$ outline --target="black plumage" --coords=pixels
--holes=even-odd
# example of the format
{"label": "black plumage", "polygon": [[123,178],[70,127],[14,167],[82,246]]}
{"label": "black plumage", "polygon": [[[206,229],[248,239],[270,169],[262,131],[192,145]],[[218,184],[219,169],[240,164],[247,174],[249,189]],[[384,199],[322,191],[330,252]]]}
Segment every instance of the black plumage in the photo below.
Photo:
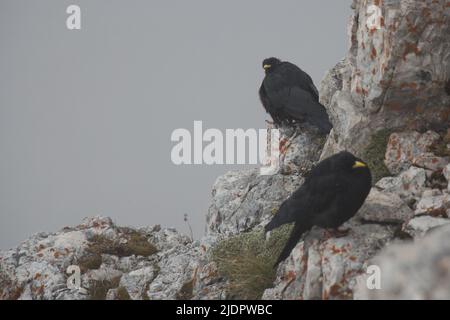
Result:
{"label": "black plumage", "polygon": [[327,113],[325,108],[319,101],[319,93],[310,76],[294,64],[287,62],[283,62],[276,58],[271,58],[263,60],[263,65],[266,75],[260,88],[259,93],[261,101],[265,109],[271,116],[275,124],[293,123],[293,121],[302,122],[307,122],[318,128],[323,133],[329,133],[332,127]]}
{"label": "black plumage", "polygon": [[265,227],[266,233],[284,224],[296,222],[288,241],[278,259],[276,265],[287,258],[303,234],[314,226],[325,228],[336,229],[355,215],[364,202],[371,189],[371,172],[364,162],[348,152],[344,151],[322,161],[312,169],[305,179],[304,184],[281,205],[278,212]]}

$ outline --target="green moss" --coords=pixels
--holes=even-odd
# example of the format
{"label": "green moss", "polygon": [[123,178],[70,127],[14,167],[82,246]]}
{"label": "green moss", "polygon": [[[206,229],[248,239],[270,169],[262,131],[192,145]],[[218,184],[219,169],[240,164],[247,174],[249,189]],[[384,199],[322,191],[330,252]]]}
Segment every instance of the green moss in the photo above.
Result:
{"label": "green moss", "polygon": [[361,155],[362,160],[364,160],[368,165],[371,171],[372,175],[372,180],[373,184],[377,183],[381,179],[391,175],[389,171],[384,162],[388,142],[392,131],[385,129],[377,132],[378,133],[373,134],[368,145]]}
{"label": "green moss", "polygon": [[131,298],[128,292],[123,286],[117,288],[117,296],[118,300],[131,300]]}
{"label": "green moss", "polygon": [[213,250],[212,255],[212,260],[216,262],[220,274],[226,277],[229,282],[228,293],[232,299],[245,299],[252,300],[261,298],[264,290],[272,286],[275,279],[276,270],[273,266],[277,259],[289,236],[292,225],[286,225],[273,231],[269,239],[267,241],[263,230],[258,230],[238,235],[220,242]]}
{"label": "green moss", "polygon": [[95,254],[108,254],[115,255],[119,257],[124,257],[134,255],[147,257],[158,252],[155,246],[149,242],[147,238],[142,234],[135,231],[130,231],[129,229],[125,229],[121,231],[127,241],[126,243],[119,242],[108,238],[102,235],[96,235],[90,239],[90,244],[88,248],[88,252]]}

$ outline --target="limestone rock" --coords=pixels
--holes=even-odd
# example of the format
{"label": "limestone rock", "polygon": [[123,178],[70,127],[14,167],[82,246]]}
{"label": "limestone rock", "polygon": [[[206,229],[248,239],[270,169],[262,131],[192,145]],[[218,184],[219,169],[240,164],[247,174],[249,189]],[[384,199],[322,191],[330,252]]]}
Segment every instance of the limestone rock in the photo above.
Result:
{"label": "limestone rock", "polygon": [[422,237],[426,235],[428,231],[437,227],[450,223],[450,219],[438,218],[433,217],[429,216],[420,216],[413,219],[409,221],[405,228],[405,232],[409,234],[414,238]]}
{"label": "limestone rock", "polygon": [[414,165],[418,166],[419,167],[424,168],[433,172],[438,172],[443,170],[449,163],[449,159],[446,157],[439,157],[435,155],[432,153],[428,152],[417,156],[414,160]]}
{"label": "limestone rock", "polygon": [[[81,225],[71,228],[67,228],[55,233],[40,233],[23,242],[16,248],[0,253],[0,299],[58,299],[114,299],[126,297],[132,299],[175,299],[185,283],[192,279],[201,245],[191,243],[187,237],[176,232],[172,229],[162,229],[158,226],[140,229],[117,227],[110,218],[96,217],[85,220]],[[69,266],[79,267],[80,271],[81,289],[67,287],[68,276],[67,271]]]}
{"label": "limestone rock", "polygon": [[448,217],[450,210],[450,195],[446,193],[443,193],[439,190],[426,190],[423,195],[422,198],[417,205],[415,212],[416,215],[421,215],[425,214],[433,216],[441,216]]}
{"label": "limestone rock", "polygon": [[381,273],[381,290],[369,290],[365,284],[365,276],[359,283],[355,291],[355,298],[360,299],[429,299],[446,300],[450,299],[450,243],[448,240],[450,236],[450,225],[445,225],[433,231],[424,238],[413,242],[395,244],[388,247],[379,255],[369,262],[380,267]]}
{"label": "limestone rock", "polygon": [[[450,59],[448,52],[450,45],[450,13],[446,0],[426,1],[404,0],[380,1],[375,2],[359,0],[352,3],[354,12],[349,27],[350,48],[346,60],[348,64],[344,71],[339,71],[342,75],[342,89],[335,91],[333,99],[329,98],[329,88],[333,86],[333,80],[326,80],[329,84],[324,85],[322,92],[325,101],[334,101],[326,105],[334,126],[334,134],[330,136],[324,153],[329,154],[339,149],[347,149],[356,153],[365,149],[371,135],[381,130],[392,130],[396,132],[411,130],[423,132],[427,130],[445,130],[450,120],[448,110],[450,98],[445,89],[449,77]],[[379,18],[373,19],[374,7],[380,14]]]}
{"label": "limestone rock", "polygon": [[307,235],[304,241],[299,242],[292,252],[289,258],[279,266],[274,287],[266,290],[263,299],[353,299],[353,289],[356,283],[355,278],[365,271],[366,261],[375,255],[393,236],[394,231],[393,227],[370,224],[360,224],[354,220],[343,226],[350,228],[349,234],[341,238],[328,238],[323,236],[323,230],[316,228]]}
{"label": "limestone rock", "polygon": [[407,132],[394,133],[390,136],[385,157],[385,163],[391,173],[398,174],[407,169],[413,164],[420,164],[424,166],[428,166],[430,168],[439,165],[441,159],[434,165],[432,165],[433,159],[429,158],[433,156],[428,153],[430,148],[440,137],[437,133],[429,131],[427,133],[423,134],[413,131]]}
{"label": "limestone rock", "polygon": [[426,178],[427,178],[425,169],[412,166],[409,169],[403,172],[399,176],[393,177],[387,177],[380,180],[375,186],[380,189],[386,193],[394,193],[396,194],[407,202],[420,199],[421,196],[426,187]]}
{"label": "limestone rock", "polygon": [[342,59],[336,66],[329,70],[321,82],[320,87],[320,101],[323,106],[329,107],[331,103],[332,98],[337,91],[341,91],[343,86],[343,81],[345,74],[348,70],[349,65],[347,59]]}
{"label": "limestone rock", "polygon": [[446,166],[443,171],[444,176],[448,182],[448,187],[447,189],[450,194],[450,164]]}
{"label": "limestone rock", "polygon": [[278,209],[280,205],[303,181],[303,177],[294,175],[290,176],[279,174],[268,176],[261,176],[258,169],[252,170],[230,172],[218,178],[213,188],[213,194],[212,203],[209,209],[207,217],[207,234],[221,234],[232,235],[243,231],[247,231],[257,226],[267,223],[273,215]]}
{"label": "limestone rock", "polygon": [[388,193],[379,191],[373,188],[358,213],[358,217],[369,222],[375,222],[400,223],[409,219],[414,216],[414,212],[409,208],[399,196],[393,193]]}
{"label": "limestone rock", "polygon": [[296,174],[303,175],[308,172],[319,159],[326,138],[317,131],[317,129],[304,122],[303,124],[297,124],[294,126],[285,126],[280,128],[281,137],[280,146],[281,151],[280,160],[280,166],[279,173],[286,175],[291,175]]}

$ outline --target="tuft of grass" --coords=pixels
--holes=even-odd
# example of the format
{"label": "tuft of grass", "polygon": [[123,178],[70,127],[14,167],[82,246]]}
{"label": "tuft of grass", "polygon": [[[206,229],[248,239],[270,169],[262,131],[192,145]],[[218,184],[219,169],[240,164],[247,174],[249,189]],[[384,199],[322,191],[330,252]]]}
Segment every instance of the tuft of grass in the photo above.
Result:
{"label": "tuft of grass", "polygon": [[185,282],[179,292],[177,293],[176,298],[178,300],[188,300],[192,299],[193,295],[194,283],[195,279],[192,279],[192,280]]}
{"label": "tuft of grass", "polygon": [[126,245],[125,246],[130,254],[130,255],[134,254],[135,255],[147,257],[157,253],[157,249],[154,245],[150,243],[146,237],[141,234],[136,232],[136,233],[131,234],[129,239]]}
{"label": "tuft of grass", "polygon": [[22,294],[24,290],[23,287],[19,286],[15,283],[13,282],[0,265],[0,300],[17,300]]}
{"label": "tuft of grass", "polygon": [[369,144],[363,152],[361,156],[363,160],[367,163],[371,171],[372,175],[372,181],[374,186],[380,179],[389,176],[391,176],[391,174],[386,166],[384,162],[388,141],[392,131],[387,129],[384,129],[377,132],[371,136]]}
{"label": "tuft of grass", "polygon": [[92,300],[105,300],[108,292],[111,289],[117,288],[119,285],[121,276],[108,280],[98,280],[92,281],[89,287],[88,292],[91,301]]}
{"label": "tuft of grass", "polygon": [[115,255],[119,257],[125,257],[133,255],[147,257],[157,253],[157,248],[152,244],[148,240],[145,236],[138,232],[133,230],[127,229],[122,230],[128,242],[122,243],[108,238],[102,235],[97,235],[93,236],[88,247],[88,251],[93,254],[108,254]]}
{"label": "tuft of grass", "polygon": [[228,292],[229,296],[234,299],[256,300],[261,298],[265,290],[273,285],[276,274],[276,270],[274,265],[289,236],[292,226],[290,225],[285,225],[273,231],[269,239],[266,240],[265,235],[263,230],[257,230],[247,233],[243,233],[228,239],[219,242],[212,252],[212,260],[216,262],[220,274],[226,277],[229,281]]}
{"label": "tuft of grass", "polygon": [[117,296],[118,300],[131,300],[131,298],[128,292],[124,287],[121,286],[117,288]]}
{"label": "tuft of grass", "polygon": [[431,150],[430,151],[434,153],[436,156],[443,157],[450,157],[450,149],[446,146],[450,144],[450,131],[444,136],[440,138],[436,143],[431,146]]}
{"label": "tuft of grass", "polygon": [[147,284],[146,288],[142,295],[142,300],[146,301],[150,300],[150,299],[147,293],[147,292],[149,288],[150,284],[151,283]]}
{"label": "tuft of grass", "polygon": [[94,270],[99,269],[102,263],[102,258],[101,254],[97,253],[91,253],[89,252],[77,260],[77,264],[80,268],[81,272],[85,272],[89,270]]}

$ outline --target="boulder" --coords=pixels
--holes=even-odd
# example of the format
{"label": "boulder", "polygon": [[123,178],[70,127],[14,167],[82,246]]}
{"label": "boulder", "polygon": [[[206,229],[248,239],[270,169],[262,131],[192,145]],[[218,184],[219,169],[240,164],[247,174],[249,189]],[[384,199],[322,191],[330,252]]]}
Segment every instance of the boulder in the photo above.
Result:
{"label": "boulder", "polygon": [[436,229],[422,239],[411,242],[394,244],[384,249],[380,254],[370,261],[370,263],[379,267],[381,272],[381,289],[370,290],[367,286],[367,275],[363,276],[360,280],[355,290],[355,299],[369,299],[396,300],[411,299],[415,300],[422,299],[427,299],[446,300],[450,299],[450,243],[448,240],[450,236],[450,225],[445,225]]}
{"label": "boulder", "polygon": [[413,217],[414,213],[399,196],[393,193],[383,192],[379,191],[374,188],[373,187],[365,202],[358,213],[358,217],[368,222],[389,223],[401,223]]}
{"label": "boulder", "polygon": [[409,169],[403,172],[398,176],[390,177],[386,177],[377,182],[376,187],[386,193],[393,193],[397,195],[401,198],[405,200],[405,202],[409,203],[413,200],[418,200],[421,196],[426,187],[426,178],[427,178],[425,169],[412,166]]}
{"label": "boulder", "polygon": [[426,190],[423,194],[422,198],[418,203],[416,207],[415,214],[418,215],[422,215],[427,214],[425,215],[435,216],[448,217],[450,213],[450,195],[446,193],[442,193],[438,188],[434,190]]}
{"label": "boulder", "polygon": [[[200,249],[200,243],[192,243],[188,237],[180,234],[172,229],[162,229],[158,226],[139,229],[116,226],[109,217],[95,217],[86,220],[78,226],[71,228],[67,227],[55,233],[40,233],[29,238],[16,248],[0,253],[0,299],[54,300],[113,299],[176,299],[185,283],[192,279]],[[73,273],[67,274],[69,266],[79,268],[81,284],[80,288],[69,287],[67,283],[68,277]]]}
{"label": "boulder", "polygon": [[439,218],[428,216],[420,216],[412,219],[408,222],[404,229],[404,231],[410,235],[414,238],[419,238],[423,237],[431,230],[437,227],[450,223],[450,219]]}
{"label": "boulder", "polygon": [[[407,169],[413,164],[418,165],[423,168],[429,169],[441,166],[445,161],[437,157],[428,152],[433,144],[437,142],[440,137],[437,133],[430,131],[423,134],[413,131],[405,131],[407,132],[394,133],[390,136],[387,147],[385,158],[385,163],[392,174],[398,174]],[[433,164],[434,160],[437,163]]]}
{"label": "boulder", "polygon": [[365,272],[366,261],[371,258],[393,237],[395,227],[372,224],[362,224],[354,220],[343,226],[350,228],[348,235],[338,238],[325,236],[322,229],[315,228],[295,247],[290,256],[279,266],[276,279],[273,287],[266,290],[262,299],[310,300],[315,299],[352,299],[356,277]]}

